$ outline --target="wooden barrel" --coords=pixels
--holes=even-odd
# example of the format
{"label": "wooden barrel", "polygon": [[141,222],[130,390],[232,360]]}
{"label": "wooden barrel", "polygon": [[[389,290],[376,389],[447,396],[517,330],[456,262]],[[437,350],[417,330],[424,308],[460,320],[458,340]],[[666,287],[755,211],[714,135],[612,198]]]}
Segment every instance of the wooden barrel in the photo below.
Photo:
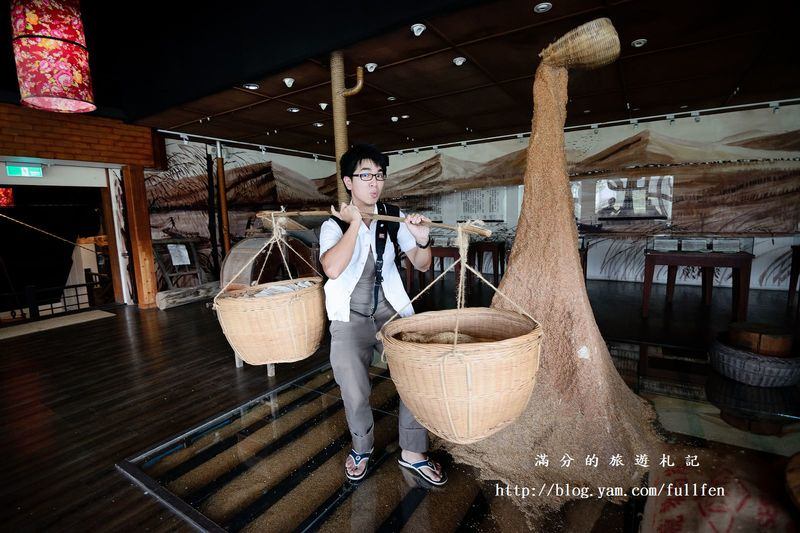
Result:
{"label": "wooden barrel", "polygon": [[785,328],[766,324],[746,322],[740,322],[729,325],[728,341],[733,345],[761,355],[776,357],[791,357],[793,338],[792,332]]}

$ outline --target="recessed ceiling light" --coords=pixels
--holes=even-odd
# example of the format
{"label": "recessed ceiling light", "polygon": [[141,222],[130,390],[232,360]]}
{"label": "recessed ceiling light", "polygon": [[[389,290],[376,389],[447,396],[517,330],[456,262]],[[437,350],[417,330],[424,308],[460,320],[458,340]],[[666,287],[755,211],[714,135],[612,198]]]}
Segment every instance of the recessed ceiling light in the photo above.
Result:
{"label": "recessed ceiling light", "polygon": [[258,90],[260,87],[260,85],[256,83],[246,83],[242,85],[245,89],[252,90]]}
{"label": "recessed ceiling light", "polygon": [[395,101],[397,98],[394,96],[387,96],[387,100],[390,101]]}
{"label": "recessed ceiling light", "polygon": [[291,113],[297,113],[301,110],[299,108],[295,107],[290,107],[286,109],[288,110],[287,111]]}
{"label": "recessed ceiling light", "polygon": [[410,115],[406,114],[402,115],[401,116],[402,119],[406,119],[410,118]]}
{"label": "recessed ceiling light", "polygon": [[688,105],[682,105],[681,104],[680,109],[684,109],[688,108]]}
{"label": "recessed ceiling light", "polygon": [[584,114],[588,114],[592,111],[588,109],[587,109],[583,111]]}
{"label": "recessed ceiling light", "polygon": [[646,45],[648,41],[646,38],[640,38],[632,41],[631,44],[634,48],[640,48]]}
{"label": "recessed ceiling light", "polygon": [[411,26],[411,30],[413,34],[417,37],[418,37],[425,31],[426,27],[424,24],[418,23],[416,23]]}
{"label": "recessed ceiling light", "polygon": [[283,79],[283,83],[288,87],[286,88],[291,88],[295,81],[294,78],[288,77],[284,78]]}
{"label": "recessed ceiling light", "polygon": [[456,57],[453,59],[453,63],[457,66],[461,66],[466,62],[466,58],[459,56],[460,57]]}
{"label": "recessed ceiling light", "polygon": [[534,7],[534,12],[538,14],[546,13],[552,9],[552,3],[548,2],[543,2],[536,4]]}
{"label": "recessed ceiling light", "polygon": [[399,117],[397,116],[392,116],[391,119],[392,122],[397,122],[399,119]]}
{"label": "recessed ceiling light", "polygon": [[320,102],[319,105],[319,107],[323,110],[327,109],[328,103],[324,102]]}
{"label": "recessed ceiling light", "polygon": [[365,68],[366,68],[368,72],[372,73],[373,72],[377,69],[378,65],[375,63],[372,62],[370,63],[365,64]]}
{"label": "recessed ceiling light", "polygon": [[319,122],[316,122],[312,124],[314,125],[312,126],[317,127],[323,127],[323,123]]}
{"label": "recessed ceiling light", "polygon": [[350,125],[350,120],[348,120],[346,121],[346,125],[350,126],[348,125]]}

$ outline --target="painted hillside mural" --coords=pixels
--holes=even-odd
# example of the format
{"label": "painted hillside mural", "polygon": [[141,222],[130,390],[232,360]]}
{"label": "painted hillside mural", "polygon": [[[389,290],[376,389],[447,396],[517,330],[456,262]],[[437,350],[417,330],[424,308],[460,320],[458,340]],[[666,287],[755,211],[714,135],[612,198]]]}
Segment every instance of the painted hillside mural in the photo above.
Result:
{"label": "painted hillside mural", "polygon": [[[577,222],[583,231],[590,233],[589,278],[641,280],[646,237],[660,233],[741,235],[755,237],[753,286],[780,288],[787,284],[792,234],[800,234],[800,113],[797,105],[779,110],[751,110],[702,117],[701,123],[689,118],[643,124],[636,128],[628,125],[572,132],[566,134],[568,170],[572,180]],[[528,146],[518,139],[392,156],[384,194],[405,209],[419,210],[436,219],[484,218],[496,231],[496,236],[512,243]],[[336,180],[334,163],[227,147],[226,170],[232,239],[237,242],[260,227],[254,212],[267,208],[325,208],[335,201]],[[210,249],[207,214],[207,180],[206,145],[168,140],[169,170],[146,174],[153,238],[194,237],[202,240],[201,255],[207,256]],[[679,275],[679,283],[699,283],[698,273],[686,268]],[[730,285],[730,272],[717,271],[717,284]],[[662,282],[666,272],[657,273]]]}

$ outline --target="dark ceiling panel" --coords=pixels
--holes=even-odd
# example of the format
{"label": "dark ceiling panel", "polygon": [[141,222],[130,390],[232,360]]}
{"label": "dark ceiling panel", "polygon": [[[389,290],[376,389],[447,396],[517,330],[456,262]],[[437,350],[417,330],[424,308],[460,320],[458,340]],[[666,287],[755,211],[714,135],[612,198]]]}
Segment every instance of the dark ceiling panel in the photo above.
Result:
{"label": "dark ceiling panel", "polygon": [[[644,87],[665,82],[679,78],[689,78],[699,76],[715,76],[735,74],[742,74],[754,61],[763,39],[758,33],[732,38],[724,39],[683,48],[631,56],[619,61],[626,85],[632,87]],[[712,62],[687,61],[687,57],[715,58]]]}
{"label": "dark ceiling panel", "polygon": [[[766,9],[741,9],[723,0],[658,2],[646,0],[567,0],[555,2],[552,11],[541,15],[533,13],[534,0],[504,0],[474,4],[463,10],[428,18],[411,18],[344,50],[348,86],[354,86],[355,67],[371,61],[380,65],[374,73],[365,73],[365,86],[359,94],[347,100],[350,142],[372,142],[388,150],[528,131],[532,112],[532,85],[539,52],[554,39],[583,22],[605,15],[611,18],[621,37],[621,58],[615,63],[593,71],[570,70],[566,125],[579,125],[730,104],[800,96],[800,64],[796,59],[794,33],[800,2],[776,0]],[[293,67],[259,80],[262,86],[256,93],[231,89],[186,105],[169,112],[148,118],[144,123],[157,126],[186,124],[194,132],[215,132],[217,136],[332,154],[332,107],[322,112],[318,102],[330,102],[329,68],[325,54],[307,56]],[[419,21],[429,26],[421,38],[414,38],[409,29],[410,23]],[[648,38],[647,46],[635,48],[629,44],[635,38]],[[286,88],[281,80],[288,75],[296,79],[293,88]],[[451,60],[461,54],[468,60],[459,68]],[[292,43],[284,43],[269,53],[282,54]],[[214,112],[210,122],[197,123],[201,115]],[[300,113],[288,114],[286,107],[300,107]],[[390,117],[406,115],[410,118],[392,122]]]}
{"label": "dark ceiling panel", "polygon": [[510,96],[503,90],[496,86],[490,86],[485,88],[446,97],[429,100],[419,103],[420,106],[450,118],[459,118],[466,124],[470,124],[470,118],[476,114],[480,114],[513,108],[521,107],[519,102]]}
{"label": "dark ceiling panel", "polygon": [[346,64],[355,66],[359,65],[363,66],[369,63],[376,63],[379,70],[393,63],[437,51],[449,46],[433,32],[427,31],[417,38],[410,30],[410,24],[396,30],[352,46],[343,51]]}
{"label": "dark ceiling panel", "polygon": [[452,61],[457,54],[453,52],[444,52],[413,61],[396,68],[376,71],[370,78],[370,84],[403,99],[430,96],[445,92],[455,91],[468,87],[491,83],[489,79],[474,65],[468,62],[458,68]]}
{"label": "dark ceiling panel", "polygon": [[261,100],[260,96],[248,92],[231,89],[195,101],[181,107],[183,109],[195,113],[199,117],[215,114],[232,108],[249,105]]}
{"label": "dark ceiling panel", "polygon": [[555,20],[590,10],[597,10],[603,6],[600,0],[572,0],[552,2],[553,6],[549,12],[537,15],[532,8],[539,2],[528,0],[504,0],[488,4],[468,8],[456,13],[431,18],[431,23],[455,44],[471,41],[531,25],[545,25]]}

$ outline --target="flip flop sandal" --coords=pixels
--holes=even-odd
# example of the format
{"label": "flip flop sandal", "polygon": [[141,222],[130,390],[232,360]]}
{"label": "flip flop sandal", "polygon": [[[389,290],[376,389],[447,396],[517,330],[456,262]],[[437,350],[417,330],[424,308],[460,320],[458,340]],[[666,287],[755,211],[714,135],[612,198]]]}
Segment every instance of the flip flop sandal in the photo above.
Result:
{"label": "flip flop sandal", "polygon": [[345,464],[345,474],[348,479],[352,481],[358,481],[362,479],[366,476],[368,469],[368,462],[371,455],[374,450],[374,446],[369,452],[359,454],[352,449],[349,453],[349,456],[353,458],[354,466],[358,467],[362,461],[367,461],[364,470],[359,474],[355,476],[351,475],[348,471]]}
{"label": "flip flop sandal", "polygon": [[445,484],[448,479],[446,474],[442,471],[440,473],[441,479],[437,480],[434,479],[424,472],[423,468],[428,468],[433,471],[436,471],[435,464],[429,459],[424,460],[413,463],[409,463],[401,458],[398,461],[399,465],[416,473],[429,483],[435,486],[441,486]]}

